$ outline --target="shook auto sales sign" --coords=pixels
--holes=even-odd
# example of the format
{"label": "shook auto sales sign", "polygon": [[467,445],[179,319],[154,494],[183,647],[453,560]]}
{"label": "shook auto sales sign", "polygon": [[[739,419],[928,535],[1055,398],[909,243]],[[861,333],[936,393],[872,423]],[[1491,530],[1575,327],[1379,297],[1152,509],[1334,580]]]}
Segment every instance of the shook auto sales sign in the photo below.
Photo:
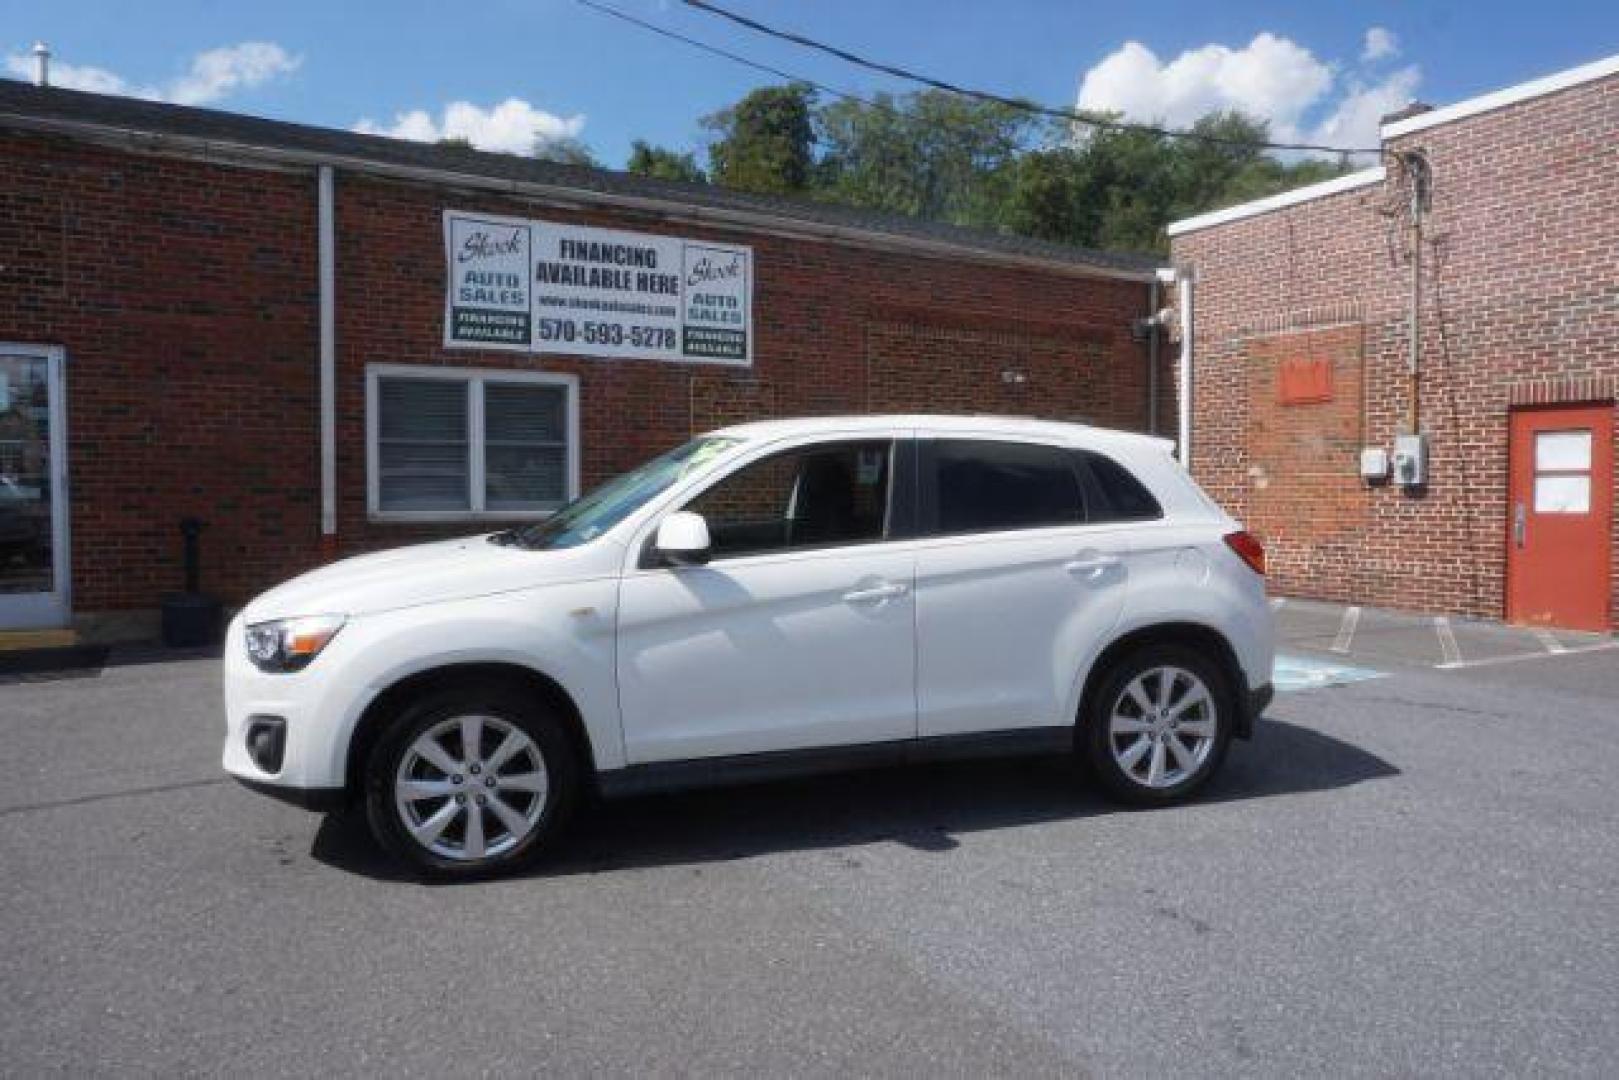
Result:
{"label": "shook auto sales sign", "polygon": [[752,362],[752,249],[747,247],[537,221],[446,211],[444,227],[448,273],[444,331],[445,346],[744,365]]}

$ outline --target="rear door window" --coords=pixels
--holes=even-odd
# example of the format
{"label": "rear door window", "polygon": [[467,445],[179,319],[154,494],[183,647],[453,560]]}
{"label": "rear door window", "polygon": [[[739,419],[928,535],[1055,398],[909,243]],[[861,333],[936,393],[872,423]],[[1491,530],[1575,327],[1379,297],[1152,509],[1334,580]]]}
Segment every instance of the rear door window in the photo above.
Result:
{"label": "rear door window", "polygon": [[931,482],[927,486],[931,532],[942,535],[998,531],[1081,524],[1086,520],[1085,502],[1078,474],[1069,450],[1039,444],[973,439],[940,439],[930,442],[927,457]]}

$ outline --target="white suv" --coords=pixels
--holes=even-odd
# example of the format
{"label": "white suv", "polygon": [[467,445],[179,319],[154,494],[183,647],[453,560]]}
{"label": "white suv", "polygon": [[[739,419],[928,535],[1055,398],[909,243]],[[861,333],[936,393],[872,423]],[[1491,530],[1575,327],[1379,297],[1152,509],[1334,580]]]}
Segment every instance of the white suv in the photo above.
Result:
{"label": "white suv", "polygon": [[522,863],[550,846],[579,799],[964,753],[1076,752],[1109,793],[1134,803],[1167,804],[1199,789],[1269,700],[1273,634],[1260,546],[1197,488],[1159,439],[1074,425],[996,417],[866,417],[764,422],[694,438],[527,528],[356,557],[299,577],[255,599],[231,624],[225,649],[226,769],[251,787],[314,808],[363,802],[376,839],[429,875],[466,876]]}

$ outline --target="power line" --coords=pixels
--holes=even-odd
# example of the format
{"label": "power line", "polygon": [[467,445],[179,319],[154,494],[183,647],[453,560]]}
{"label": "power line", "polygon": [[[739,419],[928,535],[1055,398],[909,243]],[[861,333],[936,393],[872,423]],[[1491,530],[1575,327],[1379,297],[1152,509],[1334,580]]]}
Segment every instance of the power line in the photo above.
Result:
{"label": "power line", "polygon": [[894,110],[880,101],[876,101],[805,78],[759,62],[647,21],[622,10],[591,0],[574,0],[580,5],[665,37],[788,81],[806,84],[821,92],[876,108]]}
{"label": "power line", "polygon": [[[580,5],[656,34],[790,82],[804,84],[822,93],[864,105],[902,119],[908,118],[904,110],[880,98],[870,98],[831,86],[803,76],[793,74],[658,25],[596,0],[574,0]],[[946,117],[944,123],[956,127],[956,119]]]}
{"label": "power line", "polygon": [[1074,109],[1059,108],[962,86],[883,62],[871,60],[848,51],[793,32],[777,29],[703,0],[682,0],[686,5],[720,17],[757,33],[819,51],[858,66],[951,93],[1100,129],[1127,132],[1134,131],[1163,137],[1194,140],[1212,144],[1289,151],[1309,151],[1339,154],[1383,154],[1381,149],[1340,147],[1306,143],[1254,142],[1189,131],[1174,130],[1154,125],[1109,120],[1089,115]]}

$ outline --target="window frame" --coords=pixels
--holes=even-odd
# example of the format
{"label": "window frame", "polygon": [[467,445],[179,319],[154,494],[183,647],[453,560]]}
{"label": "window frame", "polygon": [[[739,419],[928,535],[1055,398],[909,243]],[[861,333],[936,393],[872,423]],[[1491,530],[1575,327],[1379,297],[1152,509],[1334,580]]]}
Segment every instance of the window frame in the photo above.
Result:
{"label": "window frame", "polygon": [[[383,523],[507,522],[545,520],[556,510],[487,510],[487,444],[485,436],[485,386],[490,383],[557,386],[564,390],[565,434],[564,505],[580,497],[579,380],[575,374],[413,364],[369,364],[366,368],[366,491],[368,520]],[[389,510],[380,505],[380,381],[394,379],[416,379],[463,384],[467,390],[469,508],[452,510]]]}
{"label": "window frame", "polygon": [[692,503],[745,470],[776,455],[831,445],[885,441],[889,443],[889,489],[885,515],[885,534],[879,538],[845,543],[806,545],[766,551],[725,555],[716,553],[706,565],[733,564],[751,560],[771,560],[851,550],[916,539],[917,465],[915,437],[908,432],[881,430],[871,432],[856,430],[820,433],[761,444],[754,451],[698,485],[672,498],[647,520],[634,566],[640,571],[666,571],[686,569],[662,560],[656,549],[657,527],[668,514],[688,509]]}

